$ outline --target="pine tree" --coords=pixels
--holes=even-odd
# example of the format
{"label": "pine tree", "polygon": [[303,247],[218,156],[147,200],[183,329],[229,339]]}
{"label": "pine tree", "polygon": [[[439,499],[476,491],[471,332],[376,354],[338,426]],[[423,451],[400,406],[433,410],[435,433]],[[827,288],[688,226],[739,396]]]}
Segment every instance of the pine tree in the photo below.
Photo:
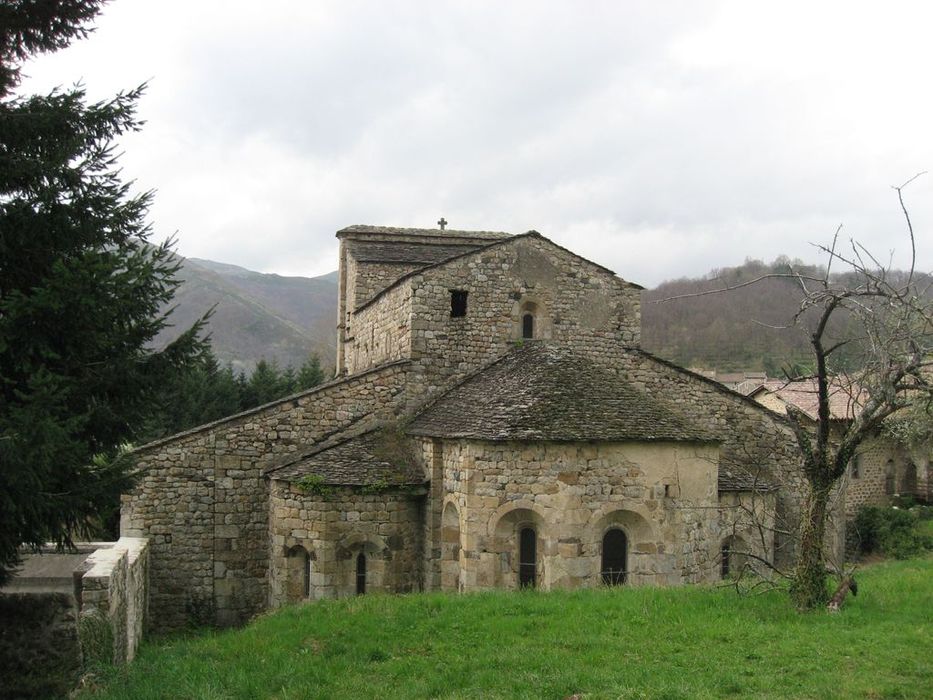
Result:
{"label": "pine tree", "polygon": [[296,388],[297,391],[303,391],[314,387],[320,384],[324,381],[324,372],[321,367],[319,357],[315,354],[311,354],[302,365],[297,375]]}
{"label": "pine tree", "polygon": [[21,543],[36,548],[49,540],[66,547],[132,483],[127,459],[120,458],[120,447],[142,423],[156,388],[200,351],[199,323],[161,353],[147,350],[147,344],[167,322],[161,312],[176,288],[176,264],[169,244],[150,246],[146,216],[151,194],[133,195],[119,177],[112,145],[117,137],[140,126],[133,113],[142,89],[122,93],[105,102],[88,105],[81,87],[41,96],[15,97],[20,62],[34,53],[57,50],[88,33],[86,23],[99,12],[100,0],[47,0],[43,2],[8,2],[0,5],[0,584],[16,564]]}

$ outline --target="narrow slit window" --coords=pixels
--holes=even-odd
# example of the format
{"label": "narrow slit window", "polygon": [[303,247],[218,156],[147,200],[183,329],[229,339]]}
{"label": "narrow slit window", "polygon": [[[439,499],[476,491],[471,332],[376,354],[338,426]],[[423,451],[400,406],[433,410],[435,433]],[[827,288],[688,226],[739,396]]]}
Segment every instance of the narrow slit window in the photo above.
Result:
{"label": "narrow slit window", "polygon": [[728,578],[731,572],[731,557],[732,553],[731,544],[727,541],[722,544],[721,549],[721,578]]}
{"label": "narrow slit window", "polygon": [[519,565],[519,584],[520,588],[534,588],[536,584],[536,531],[532,528],[524,528],[520,530]]}
{"label": "narrow slit window", "polygon": [[450,314],[452,318],[466,317],[467,312],[467,300],[468,292],[464,290],[451,290],[451,310]]}
{"label": "narrow slit window", "polygon": [[356,559],[356,592],[358,596],[366,593],[366,559],[365,554],[361,552],[358,555]]}
{"label": "narrow slit window", "polygon": [[530,313],[523,314],[522,323],[522,337],[528,339],[534,339],[534,316]]}

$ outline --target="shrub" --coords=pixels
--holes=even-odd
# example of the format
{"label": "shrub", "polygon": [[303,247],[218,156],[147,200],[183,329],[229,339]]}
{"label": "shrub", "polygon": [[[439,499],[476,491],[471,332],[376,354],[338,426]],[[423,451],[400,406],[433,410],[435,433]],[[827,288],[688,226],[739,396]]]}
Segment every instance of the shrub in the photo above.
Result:
{"label": "shrub", "polygon": [[923,532],[918,525],[920,521],[930,518],[929,509],[922,507],[906,510],[894,507],[889,508],[868,506],[861,509],[855,518],[855,528],[860,550],[864,553],[877,552],[900,559],[915,556],[933,548],[933,538]]}

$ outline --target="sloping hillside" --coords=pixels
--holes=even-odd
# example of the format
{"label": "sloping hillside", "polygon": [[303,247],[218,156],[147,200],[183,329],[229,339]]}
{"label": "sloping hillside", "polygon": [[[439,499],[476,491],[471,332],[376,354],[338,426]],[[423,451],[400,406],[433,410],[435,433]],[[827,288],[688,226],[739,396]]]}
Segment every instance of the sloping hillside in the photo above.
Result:
{"label": "sloping hillside", "polygon": [[237,266],[194,258],[184,260],[179,276],[184,281],[175,295],[175,309],[170,318],[174,326],[166,329],[155,340],[159,347],[169,342],[211,308],[216,307],[208,326],[215,354],[222,363],[231,363],[235,369],[251,370],[260,359],[274,360],[281,366],[300,366],[311,351],[317,353],[323,366],[332,366],[335,361],[337,288],[335,273],[313,278],[289,277],[254,272]]}

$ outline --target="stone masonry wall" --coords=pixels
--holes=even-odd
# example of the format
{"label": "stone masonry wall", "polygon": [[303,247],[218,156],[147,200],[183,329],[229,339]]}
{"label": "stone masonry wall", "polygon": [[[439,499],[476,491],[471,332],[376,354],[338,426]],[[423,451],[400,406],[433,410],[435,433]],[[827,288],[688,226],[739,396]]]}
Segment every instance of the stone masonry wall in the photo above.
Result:
{"label": "stone masonry wall", "polygon": [[[521,340],[521,316],[530,305],[534,305],[536,337],[557,340],[579,349],[638,345],[640,331],[640,291],[592,263],[586,261],[533,234],[474,253],[410,278],[413,291],[411,357],[426,373],[429,383],[442,384],[447,379],[467,373],[502,355]],[[451,317],[451,289],[468,291],[466,316],[457,318]]]}
{"label": "stone masonry wall", "polygon": [[518,531],[527,525],[535,528],[538,540],[538,586],[545,589],[601,586],[601,541],[607,529],[621,528],[628,539],[627,583],[661,585],[718,580],[719,520],[710,517],[718,505],[717,482],[717,446],[677,443],[538,443],[423,440],[422,447],[425,463],[443,463],[445,493],[440,534],[441,588],[461,591],[518,587]]}
{"label": "stone masonry wall", "polygon": [[922,454],[913,454],[894,443],[892,439],[883,435],[877,435],[863,441],[859,447],[846,475],[846,519],[851,522],[863,506],[888,506],[895,495],[909,495],[924,498],[926,491],[925,477],[927,470]]}
{"label": "stone masonry wall", "polygon": [[395,360],[406,359],[410,356],[411,336],[411,288],[407,285],[400,285],[354,315],[345,344],[345,359],[348,372],[353,374],[383,363]]}
{"label": "stone masonry wall", "polygon": [[[112,547],[96,549],[86,560],[86,570],[80,580],[80,603],[79,634],[85,661],[98,660],[121,664],[133,660],[140,641],[147,612],[148,590],[148,540],[137,538],[122,537]],[[101,643],[107,636],[104,630],[109,630],[111,651],[104,649]]]}
{"label": "stone masonry wall", "polygon": [[[713,382],[644,353],[622,351],[612,362],[635,387],[672,406],[691,421],[724,436],[719,469],[733,470],[743,466],[762,478],[779,487],[776,499],[777,530],[796,527],[799,522],[806,487],[797,445],[789,427],[776,416],[754,402]],[[841,497],[836,499],[829,531],[834,555],[841,558],[844,539],[844,518]],[[777,532],[774,545],[776,565],[786,567],[794,560],[794,539]]]}
{"label": "stone masonry wall", "polygon": [[81,655],[77,632],[77,607],[74,596],[70,593],[53,591],[43,592],[0,592],[0,698],[29,698],[66,697],[78,679],[81,671]]}
{"label": "stone masonry wall", "polygon": [[237,625],[264,608],[268,599],[267,574],[269,551],[267,485],[263,472],[276,461],[348,427],[380,418],[391,418],[405,386],[406,363],[396,363],[338,381],[138,449],[136,457],[142,476],[134,492],[124,497],[121,518],[121,534],[151,538],[151,627],[161,631],[181,628],[192,621]]}
{"label": "stone masonry wall", "polygon": [[270,537],[272,544],[269,605],[273,607],[306,599],[317,599],[348,596],[356,593],[356,558],[362,552],[366,558],[366,591],[400,593],[420,590],[422,577],[422,550],[421,537],[423,494],[408,490],[392,489],[375,492],[345,487],[329,487],[322,493],[306,493],[293,484],[277,480],[272,482],[270,497]]}
{"label": "stone masonry wall", "polygon": [[410,272],[424,266],[424,263],[386,263],[364,262],[355,261],[354,270],[354,279],[353,305],[348,310],[352,311],[368,301],[379,292],[388,287],[401,277]]}

